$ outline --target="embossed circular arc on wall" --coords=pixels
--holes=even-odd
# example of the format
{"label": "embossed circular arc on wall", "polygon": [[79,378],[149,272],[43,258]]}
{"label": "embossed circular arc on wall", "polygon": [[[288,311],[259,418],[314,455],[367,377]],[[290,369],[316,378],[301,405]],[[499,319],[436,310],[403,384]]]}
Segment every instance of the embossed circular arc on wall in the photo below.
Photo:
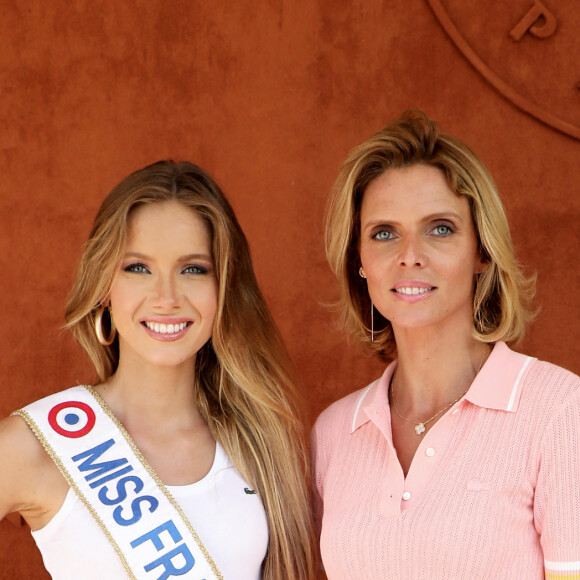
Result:
{"label": "embossed circular arc on wall", "polygon": [[[549,111],[547,106],[533,102],[529,97],[523,95],[490,66],[466,38],[466,34],[462,33],[454,22],[449,12],[443,5],[441,0],[427,0],[435,15],[446,32],[460,51],[477,71],[498,91],[506,98],[519,108],[544,123],[580,141],[580,125],[575,121],[564,120],[556,113]],[[525,8],[520,23],[514,22],[503,32],[499,41],[504,43],[509,42],[519,41],[523,35],[521,28],[525,24],[525,20],[535,10],[539,11],[545,7],[540,0],[530,0],[526,4],[522,4]],[[556,26],[552,19],[552,15],[546,10],[549,18],[543,18],[534,25],[530,24],[528,29],[529,33],[538,39],[543,39],[556,33]],[[565,79],[570,81],[570,94],[573,100],[571,109],[575,104],[577,98],[580,103],[580,85],[572,79]],[[465,11],[469,9],[469,2],[458,5],[464,12],[461,16],[465,18]],[[472,11],[476,19],[477,8],[473,6]],[[474,26],[471,35],[476,34]],[[494,38],[497,44],[499,38]],[[525,10],[530,10],[527,15]],[[529,61],[524,64],[529,65]]]}

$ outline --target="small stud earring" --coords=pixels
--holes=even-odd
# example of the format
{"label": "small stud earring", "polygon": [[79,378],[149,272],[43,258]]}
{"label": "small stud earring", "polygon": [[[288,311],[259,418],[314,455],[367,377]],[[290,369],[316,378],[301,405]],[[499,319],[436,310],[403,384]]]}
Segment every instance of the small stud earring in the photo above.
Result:
{"label": "small stud earring", "polygon": [[362,267],[359,268],[359,273],[360,277],[361,277],[365,279],[366,279],[366,276],[364,272]]}

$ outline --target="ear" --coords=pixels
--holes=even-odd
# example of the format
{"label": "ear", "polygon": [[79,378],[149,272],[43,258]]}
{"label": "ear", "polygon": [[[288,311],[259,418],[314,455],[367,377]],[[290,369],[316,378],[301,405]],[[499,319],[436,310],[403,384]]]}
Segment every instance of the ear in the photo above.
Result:
{"label": "ear", "polygon": [[110,300],[108,296],[107,294],[107,296],[103,301],[99,301],[96,306],[95,308],[97,309],[101,308],[105,309],[110,308],[111,304],[110,305]]}
{"label": "ear", "polygon": [[488,268],[490,264],[488,260],[484,260],[480,255],[475,265],[474,274],[478,275],[482,273]]}
{"label": "ear", "polygon": [[110,298],[111,290],[111,286],[110,284],[106,292],[106,293],[101,301],[99,301],[99,305],[103,307],[104,308],[111,308],[111,302]]}

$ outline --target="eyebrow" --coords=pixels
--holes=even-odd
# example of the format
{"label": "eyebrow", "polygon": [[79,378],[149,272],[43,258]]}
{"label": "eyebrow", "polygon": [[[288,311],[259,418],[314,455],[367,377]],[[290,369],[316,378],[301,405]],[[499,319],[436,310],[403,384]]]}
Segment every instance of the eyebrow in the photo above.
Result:
{"label": "eyebrow", "polygon": [[[202,260],[212,262],[212,258],[208,254],[195,253],[189,254],[179,257],[178,261],[183,262],[198,260]],[[135,258],[147,261],[152,259],[147,255],[139,252],[135,252],[131,251],[124,254],[123,259],[131,258]]]}
{"label": "eyebrow", "polygon": [[[421,220],[421,222],[426,223],[440,219],[455,219],[463,223],[462,217],[458,213],[451,211],[446,212],[438,212],[424,216]],[[386,225],[399,226],[401,222],[394,221],[387,219],[379,219],[370,221],[363,225],[363,229],[366,229],[382,225]]]}

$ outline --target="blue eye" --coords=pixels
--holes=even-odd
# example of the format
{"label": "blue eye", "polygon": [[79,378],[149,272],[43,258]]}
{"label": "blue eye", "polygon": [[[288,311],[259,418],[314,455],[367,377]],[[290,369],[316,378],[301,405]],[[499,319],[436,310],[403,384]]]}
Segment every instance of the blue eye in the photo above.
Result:
{"label": "blue eye", "polygon": [[189,274],[205,274],[209,271],[207,269],[201,266],[197,265],[187,265],[182,271],[182,273]]}
{"label": "blue eye", "polygon": [[391,231],[385,230],[381,230],[374,234],[373,237],[374,239],[379,240],[389,240],[394,238],[394,236]]}
{"label": "blue eye", "polygon": [[122,269],[126,272],[137,273],[139,274],[142,273],[149,273],[148,269],[144,264],[140,263],[132,263]]}
{"label": "blue eye", "polygon": [[436,226],[432,231],[434,235],[439,236],[446,236],[454,232],[452,230],[449,226],[443,224],[439,224],[441,225]]}

